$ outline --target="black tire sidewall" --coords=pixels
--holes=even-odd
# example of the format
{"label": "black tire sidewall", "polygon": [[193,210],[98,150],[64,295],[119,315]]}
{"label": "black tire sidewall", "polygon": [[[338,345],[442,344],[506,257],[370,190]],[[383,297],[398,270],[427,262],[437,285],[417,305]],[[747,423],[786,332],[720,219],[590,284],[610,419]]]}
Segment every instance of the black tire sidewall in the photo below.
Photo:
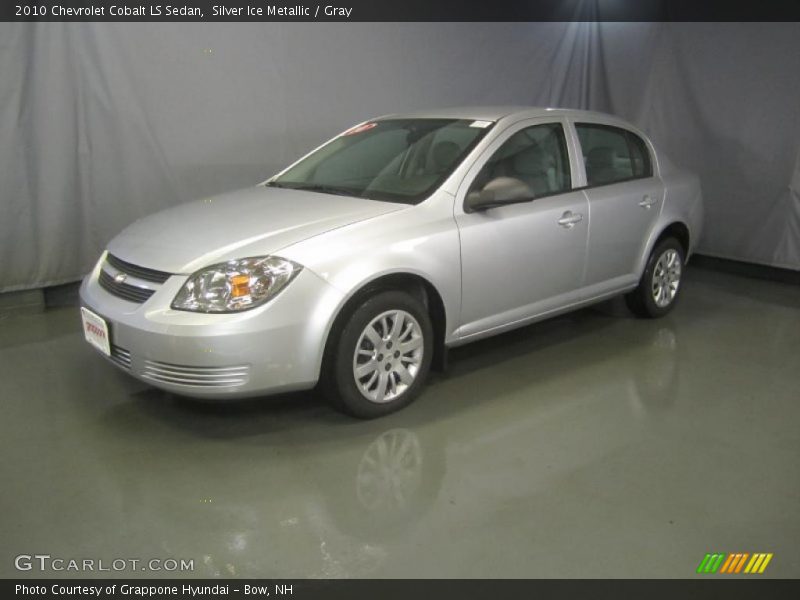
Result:
{"label": "black tire sidewall", "polygon": [[[424,385],[431,365],[433,350],[433,330],[429,315],[421,302],[409,294],[399,291],[383,291],[369,297],[354,310],[346,322],[336,343],[332,358],[330,384],[334,388],[326,390],[329,395],[333,394],[335,407],[357,418],[373,418],[385,415],[405,407],[414,400]],[[394,400],[384,403],[376,403],[369,400],[362,395],[358,388],[353,375],[352,364],[354,351],[362,333],[369,323],[379,314],[392,310],[403,310],[411,314],[419,323],[423,337],[423,360],[415,380],[401,396]]]}

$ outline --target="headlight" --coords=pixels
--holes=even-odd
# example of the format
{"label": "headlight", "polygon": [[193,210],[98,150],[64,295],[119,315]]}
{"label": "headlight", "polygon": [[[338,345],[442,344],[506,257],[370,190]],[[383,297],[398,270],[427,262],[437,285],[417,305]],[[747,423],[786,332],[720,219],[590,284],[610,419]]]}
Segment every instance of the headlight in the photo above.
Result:
{"label": "headlight", "polygon": [[176,296],[171,305],[172,309],[211,313],[223,313],[243,311],[261,305],[275,296],[299,273],[302,267],[294,262],[278,257],[267,256],[233,260],[207,267],[191,275]]}

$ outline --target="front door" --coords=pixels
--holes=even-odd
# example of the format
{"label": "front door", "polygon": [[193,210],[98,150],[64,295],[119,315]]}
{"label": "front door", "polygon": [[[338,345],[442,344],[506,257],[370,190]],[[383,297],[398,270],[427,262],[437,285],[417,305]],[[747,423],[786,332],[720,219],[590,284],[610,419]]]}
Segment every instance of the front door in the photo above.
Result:
{"label": "front door", "polygon": [[[560,120],[535,119],[513,125],[496,139],[468,173],[458,192],[455,214],[460,233],[462,262],[462,311],[458,336],[463,338],[506,327],[571,303],[582,284],[588,236],[589,218],[587,198],[582,191],[573,191],[574,160],[572,166],[563,124]],[[469,213],[463,210],[463,200],[469,191],[482,188],[489,182],[499,177],[516,179],[525,183],[531,191],[531,200]]]}

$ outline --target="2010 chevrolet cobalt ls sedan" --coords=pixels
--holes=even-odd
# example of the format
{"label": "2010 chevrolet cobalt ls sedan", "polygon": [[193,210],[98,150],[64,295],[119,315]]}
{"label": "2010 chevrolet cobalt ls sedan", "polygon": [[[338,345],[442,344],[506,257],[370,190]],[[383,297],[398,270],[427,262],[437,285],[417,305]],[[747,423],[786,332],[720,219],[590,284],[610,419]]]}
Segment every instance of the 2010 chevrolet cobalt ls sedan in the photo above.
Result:
{"label": "2010 chevrolet cobalt ls sedan", "polygon": [[483,108],[450,110],[376,118],[347,130],[256,187],[178,206],[135,222],[112,241],[80,288],[85,338],[122,369],[162,389],[197,397],[240,397],[320,386],[338,408],[358,417],[378,417],[408,404],[420,391],[432,364],[442,364],[446,349],[622,294],[636,315],[659,318],[673,308],[680,293],[683,268],[696,243],[702,224],[701,191],[696,177],[671,165],[640,130],[615,117],[589,112],[554,109]]}

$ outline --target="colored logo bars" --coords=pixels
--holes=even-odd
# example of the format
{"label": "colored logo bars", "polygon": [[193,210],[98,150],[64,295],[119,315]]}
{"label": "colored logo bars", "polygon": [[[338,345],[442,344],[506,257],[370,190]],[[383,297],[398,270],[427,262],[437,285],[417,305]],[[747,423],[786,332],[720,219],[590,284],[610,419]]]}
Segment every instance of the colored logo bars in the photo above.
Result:
{"label": "colored logo bars", "polygon": [[708,553],[703,559],[697,568],[697,574],[737,574],[741,573],[746,574],[760,574],[764,572],[767,566],[773,557],[773,553],[756,553],[752,554],[746,553]]}

